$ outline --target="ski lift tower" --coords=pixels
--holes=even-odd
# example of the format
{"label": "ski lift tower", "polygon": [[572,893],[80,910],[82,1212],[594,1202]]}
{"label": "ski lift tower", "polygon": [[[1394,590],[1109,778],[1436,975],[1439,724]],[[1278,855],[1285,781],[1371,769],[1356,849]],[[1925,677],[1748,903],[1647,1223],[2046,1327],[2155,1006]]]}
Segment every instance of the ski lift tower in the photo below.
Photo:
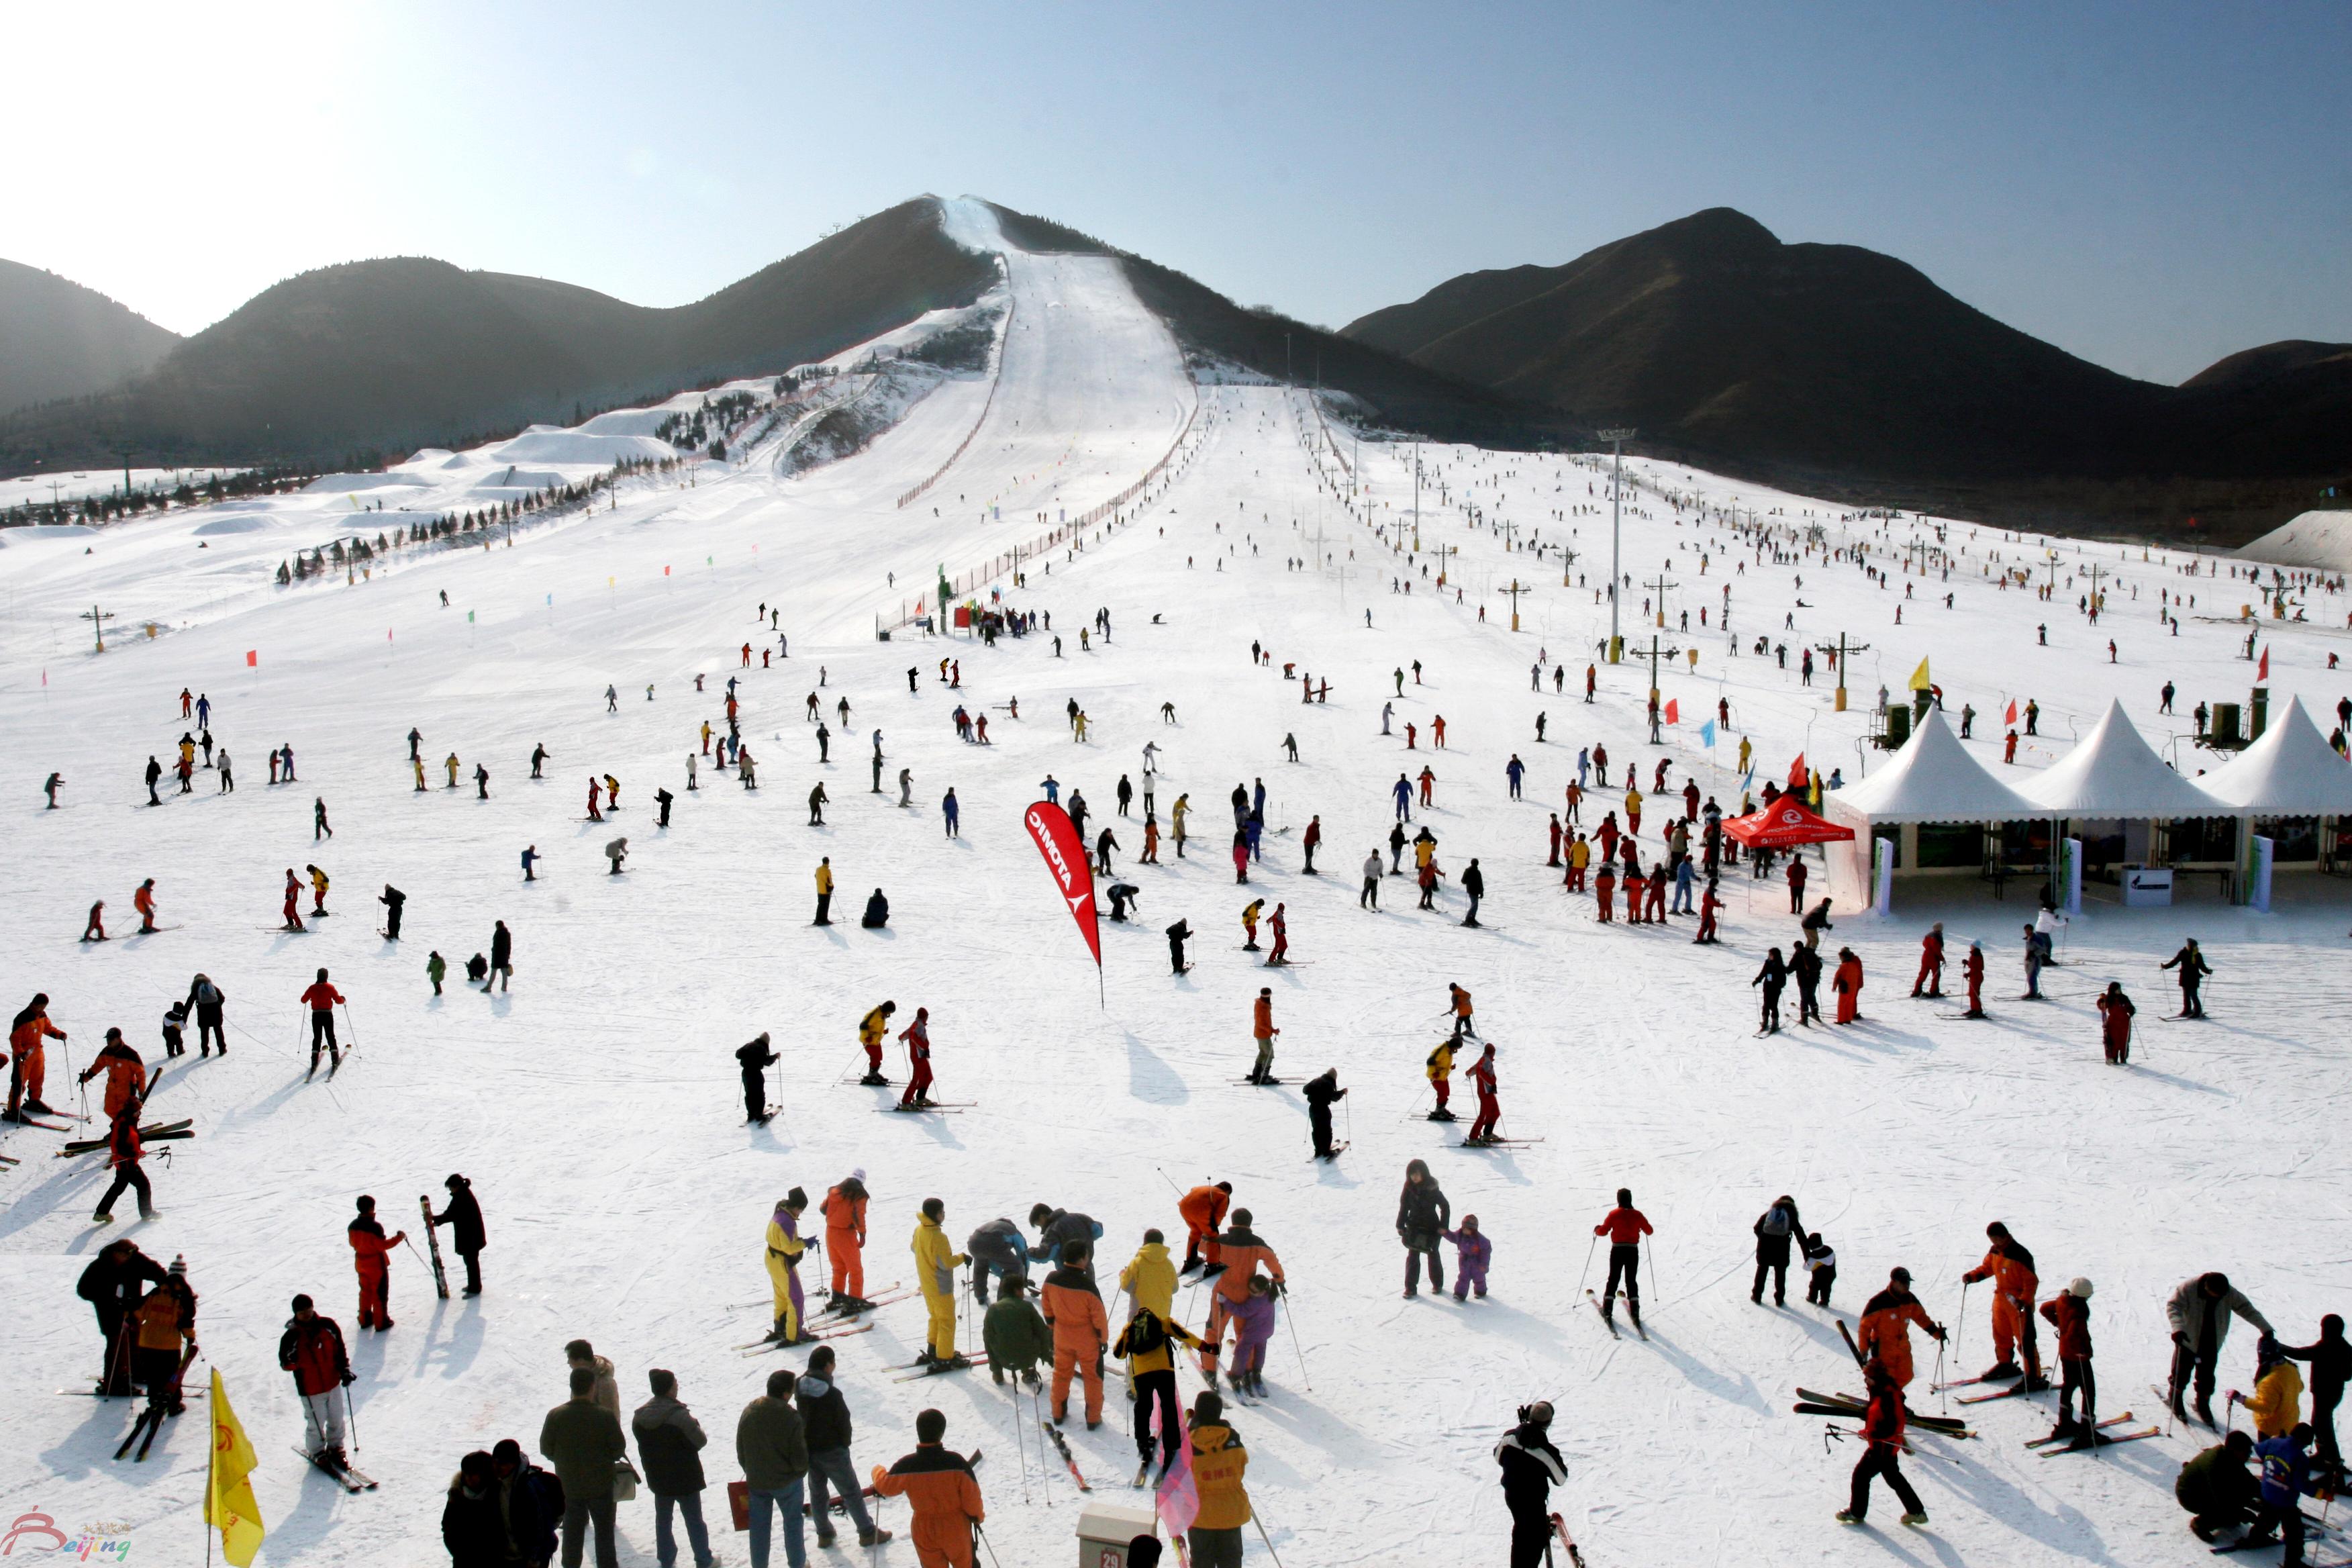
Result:
{"label": "ski lift tower", "polygon": [[1620,503],[1622,444],[1637,433],[1631,426],[1598,430],[1598,437],[1612,445],[1612,566],[1608,594],[1611,614],[1611,631],[1606,660],[1612,664],[1622,661],[1623,648],[1619,618],[1620,602],[1622,537]]}

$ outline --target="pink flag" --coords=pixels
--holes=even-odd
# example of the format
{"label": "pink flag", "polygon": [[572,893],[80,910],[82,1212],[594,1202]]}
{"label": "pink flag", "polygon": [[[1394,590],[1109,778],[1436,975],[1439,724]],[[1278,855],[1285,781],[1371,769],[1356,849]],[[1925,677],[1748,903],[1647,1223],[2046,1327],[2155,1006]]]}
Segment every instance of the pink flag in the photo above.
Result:
{"label": "pink flag", "polygon": [[1160,1518],[1172,1537],[1181,1537],[1191,1527],[1198,1513],[1199,1499],[1191,1458],[1190,1422],[1186,1418],[1182,1436],[1178,1445],[1175,1461],[1160,1479],[1157,1489],[1157,1508]]}

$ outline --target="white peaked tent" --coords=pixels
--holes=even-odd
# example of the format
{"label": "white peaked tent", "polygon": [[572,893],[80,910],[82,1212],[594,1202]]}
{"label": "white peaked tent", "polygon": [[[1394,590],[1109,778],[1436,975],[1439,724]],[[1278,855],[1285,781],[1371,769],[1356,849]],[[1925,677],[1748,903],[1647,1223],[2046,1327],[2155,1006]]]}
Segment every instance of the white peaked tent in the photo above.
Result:
{"label": "white peaked tent", "polygon": [[1872,902],[1872,826],[1944,823],[1988,824],[2043,817],[2049,814],[1986,770],[1954,734],[1942,710],[1932,708],[1919,721],[1910,739],[1878,773],[1824,796],[1824,815],[1858,831],[1854,842],[1827,847],[1834,897]]}
{"label": "white peaked tent", "polygon": [[1826,805],[1837,817],[1875,824],[2006,821],[2045,816],[2049,813],[1990,774],[1956,738],[1940,709],[1931,709],[1921,720],[1910,739],[1880,773],[1823,797]]}
{"label": "white peaked tent", "polygon": [[[2113,702],[2094,730],[2054,765],[2029,780],[2020,792],[2034,805],[2037,814],[2074,819],[2170,820],[2232,815],[2204,790],[2175,772],[2151,749],[2126,716],[2119,702]],[[2326,744],[2315,733],[2312,738],[2324,752]]]}
{"label": "white peaked tent", "polygon": [[2352,766],[2333,751],[2297,698],[2290,700],[2285,711],[2232,762],[2200,781],[2203,792],[2217,803],[2217,813],[2247,816],[2352,816]]}

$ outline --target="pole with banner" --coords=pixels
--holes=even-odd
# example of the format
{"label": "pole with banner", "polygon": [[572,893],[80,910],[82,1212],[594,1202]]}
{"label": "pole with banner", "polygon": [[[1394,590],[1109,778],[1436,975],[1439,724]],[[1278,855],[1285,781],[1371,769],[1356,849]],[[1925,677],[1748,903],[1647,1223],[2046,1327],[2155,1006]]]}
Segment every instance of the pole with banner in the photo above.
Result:
{"label": "pole with banner", "polygon": [[1024,813],[1024,824],[1055,880],[1059,893],[1087,947],[1097,968],[1098,1000],[1107,1009],[1107,995],[1104,991],[1097,912],[1090,862],[1075,825],[1061,806],[1050,801],[1034,802]]}

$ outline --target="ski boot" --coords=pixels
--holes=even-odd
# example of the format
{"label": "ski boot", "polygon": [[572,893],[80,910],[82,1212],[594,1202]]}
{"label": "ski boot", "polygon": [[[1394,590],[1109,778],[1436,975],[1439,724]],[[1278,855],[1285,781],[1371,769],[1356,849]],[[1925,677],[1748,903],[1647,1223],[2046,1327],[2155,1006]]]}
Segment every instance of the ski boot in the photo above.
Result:
{"label": "ski boot", "polygon": [[2039,1372],[2028,1373],[2023,1385],[2026,1392],[2031,1393],[2046,1392],[2053,1386],[2049,1379]]}
{"label": "ski boot", "polygon": [[1982,1381],[1999,1381],[2021,1376],[2021,1370],[2014,1362],[2004,1359],[1986,1370],[1980,1376]]}

